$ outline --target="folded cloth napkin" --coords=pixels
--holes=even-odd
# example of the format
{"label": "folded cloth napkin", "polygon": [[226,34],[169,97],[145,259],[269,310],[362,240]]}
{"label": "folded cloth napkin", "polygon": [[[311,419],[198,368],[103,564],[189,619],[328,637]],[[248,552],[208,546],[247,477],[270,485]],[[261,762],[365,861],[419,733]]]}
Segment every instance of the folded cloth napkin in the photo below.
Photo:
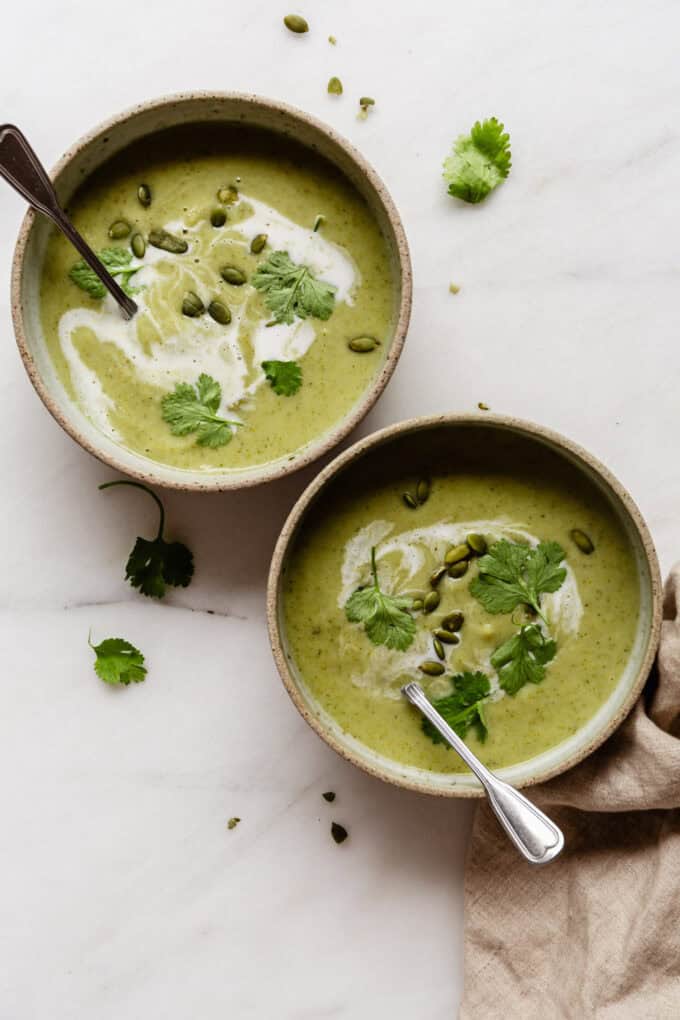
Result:
{"label": "folded cloth napkin", "polygon": [[680,564],[676,565],[666,585],[658,667],[630,716],[612,737],[589,758],[565,774],[529,791],[531,796],[563,829],[567,845],[560,859],[542,868],[532,868],[520,859],[485,803],[480,805],[475,817],[465,879],[465,941],[464,988],[459,1020],[589,1020],[680,1020],[680,659]]}

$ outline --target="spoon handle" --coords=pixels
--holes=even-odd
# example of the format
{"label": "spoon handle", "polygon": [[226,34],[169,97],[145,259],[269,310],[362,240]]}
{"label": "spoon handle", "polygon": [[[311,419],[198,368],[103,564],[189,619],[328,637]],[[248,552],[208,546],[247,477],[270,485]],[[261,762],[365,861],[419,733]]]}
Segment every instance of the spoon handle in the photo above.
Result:
{"label": "spoon handle", "polygon": [[67,218],[59,205],[52,183],[38,157],[21,131],[14,125],[7,124],[0,126],[0,173],[11,186],[24,197],[31,206],[46,215],[60,228],[118,303],[126,318],[130,319],[137,312],[137,305],[122,289]]}
{"label": "spoon handle", "polygon": [[521,793],[489,771],[448,724],[427,698],[420,684],[412,682],[402,687],[402,692],[411,703],[415,705],[462,758],[483,786],[490,804],[504,830],[527,861],[533,864],[544,864],[556,858],[564,847],[564,837],[559,827]]}

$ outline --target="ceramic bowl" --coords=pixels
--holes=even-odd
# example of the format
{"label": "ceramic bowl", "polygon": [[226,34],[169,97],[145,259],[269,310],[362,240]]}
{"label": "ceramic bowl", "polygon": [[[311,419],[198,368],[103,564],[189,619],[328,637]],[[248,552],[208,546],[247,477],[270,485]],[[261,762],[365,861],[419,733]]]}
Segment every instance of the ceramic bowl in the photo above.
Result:
{"label": "ceramic bowl", "polygon": [[393,372],[402,349],[410,316],[412,283],[408,245],[398,212],[382,181],[357,150],[327,126],[303,112],[271,100],[246,94],[192,92],[149,101],[119,114],[80,139],[61,159],[51,174],[60,202],[65,205],[84,179],[115,154],[137,140],[162,129],[190,123],[243,123],[289,136],[331,161],[350,181],[367,202],[386,239],[392,261],[395,286],[392,336],[385,348],[381,370],[367,390],[343,418],[296,454],[268,465],[212,472],[190,471],[159,464],[121,446],[96,428],[69,398],[58,379],[42,334],[39,310],[40,269],[49,232],[52,228],[45,218],[29,210],[23,222],[14,254],[12,282],[12,313],[19,350],[32,383],[52,416],[80,445],[111,467],[148,483],[186,490],[217,491],[247,487],[277,478],[305,466],[334,447],[362,420],[381,394]]}
{"label": "ceramic bowl", "polygon": [[454,797],[480,796],[481,788],[472,774],[444,774],[402,765],[373,751],[346,732],[318,705],[307,689],[288,650],[282,614],[282,578],[291,548],[304,531],[306,517],[317,500],[353,469],[372,475],[388,455],[388,448],[399,443],[399,463],[408,474],[409,458],[413,457],[413,473],[417,477],[424,452],[440,441],[445,455],[455,453],[471,428],[489,430],[489,443],[512,434],[548,448],[583,474],[605,497],[627,536],[639,579],[640,608],[632,651],[615,689],[593,717],[575,735],[538,756],[499,771],[499,775],[518,787],[528,786],[562,773],[593,752],[621,723],[637,699],[648,676],[658,644],[662,611],[662,590],[657,558],[649,531],[633,500],[613,475],[589,453],[558,434],[525,421],[488,415],[452,415],[440,417],[413,419],[380,431],[357,443],[332,461],[305,490],[287,519],[274,552],[269,578],[267,604],[270,639],[277,668],[290,697],[305,720],[335,751],[370,774],[395,785],[435,795]]}

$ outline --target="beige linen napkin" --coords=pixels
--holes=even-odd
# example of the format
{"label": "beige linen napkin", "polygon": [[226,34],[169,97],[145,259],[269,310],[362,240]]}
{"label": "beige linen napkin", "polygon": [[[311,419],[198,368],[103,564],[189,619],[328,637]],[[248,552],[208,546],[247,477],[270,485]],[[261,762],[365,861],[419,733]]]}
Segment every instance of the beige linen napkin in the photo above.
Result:
{"label": "beige linen napkin", "polygon": [[519,858],[486,805],[480,805],[475,818],[465,880],[465,940],[464,991],[459,1020],[588,1020],[680,1020],[680,595],[680,564],[675,567],[666,585],[658,669],[628,719],[596,753],[567,773],[528,792],[564,830],[567,846],[561,858],[543,868],[532,868]]}

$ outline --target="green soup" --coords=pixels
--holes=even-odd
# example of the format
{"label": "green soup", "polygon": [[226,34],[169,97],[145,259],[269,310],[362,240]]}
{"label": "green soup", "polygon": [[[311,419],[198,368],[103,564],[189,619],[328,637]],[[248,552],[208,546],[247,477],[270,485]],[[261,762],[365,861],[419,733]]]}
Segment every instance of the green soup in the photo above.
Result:
{"label": "green soup", "polygon": [[[338,169],[306,148],[267,131],[193,126],[162,132],[128,148],[87,179],[67,209],[76,227],[96,250],[118,248],[138,271],[128,279],[141,311],[127,324],[110,297],[92,297],[68,277],[77,255],[58,231],[50,235],[41,280],[41,314],[46,341],[64,388],[95,425],[125,447],[162,463],[186,469],[240,469],[291,457],[343,418],[363,395],[382,367],[393,321],[395,285],[389,248],[366,202]],[[307,266],[318,280],[334,289],[333,311],[327,319],[293,314],[293,322],[277,321],[262,292],[252,285],[253,274],[275,251],[285,251],[296,266]],[[221,393],[218,415],[240,423],[229,442],[214,448],[198,445],[196,434],[174,435],[162,415],[162,399],[182,383],[194,385],[202,372],[219,382]],[[302,372],[302,383],[293,395],[277,395],[261,364],[271,361],[295,361]],[[206,310],[215,300],[228,310],[231,322],[218,322],[206,311],[193,318],[182,313],[186,294],[196,294]],[[185,253],[171,253],[148,244],[150,233],[161,228],[187,244]],[[369,336],[376,341],[374,350],[356,353],[347,344],[358,336]],[[220,273],[226,265],[238,269],[246,279],[240,286],[226,281]],[[131,254],[132,238],[138,233],[147,244],[142,258]],[[108,231],[119,220],[130,227],[128,235],[112,239]],[[151,204],[140,202],[138,190],[143,183],[150,189]]]}
{"label": "green soup", "polygon": [[[311,509],[292,548],[283,575],[283,623],[290,656],[312,698],[348,733],[375,751],[398,762],[438,772],[463,771],[458,755],[423,732],[421,717],[400,694],[402,684],[417,679],[433,701],[453,691],[452,677],[467,671],[488,675],[491,693],[483,705],[487,736],[474,725],[464,735],[471,748],[491,767],[505,767],[533,757],[567,739],[585,724],[611,694],[630,656],[636,633],[639,603],[639,582],[634,556],[621,524],[599,489],[560,456],[536,442],[474,426],[452,432],[430,432],[427,457],[423,434],[381,448],[343,473]],[[463,543],[470,533],[483,536],[490,550],[500,539],[535,550],[539,542],[558,542],[563,548],[566,575],[558,590],[541,595],[540,610],[547,623],[521,605],[512,612],[490,613],[469,588],[480,570],[480,558],[469,554],[463,577],[445,576],[434,589],[430,579],[451,548]],[[352,591],[371,583],[370,548],[376,549],[377,573],[382,590],[414,599],[436,589],[441,600],[434,612],[411,611],[417,625],[412,643],[404,651],[371,642],[362,623],[348,621],[345,608]],[[490,661],[496,650],[525,627],[533,627],[557,648],[540,682],[528,682],[511,695],[499,684],[499,672]],[[443,674],[433,677],[421,672],[422,662],[440,662],[433,648],[434,632],[456,610],[464,615],[456,643],[443,643]],[[430,496],[414,510],[404,502],[403,492],[414,494],[419,476],[431,478]],[[585,532],[595,547],[591,554],[580,551],[570,534],[575,528]]]}

